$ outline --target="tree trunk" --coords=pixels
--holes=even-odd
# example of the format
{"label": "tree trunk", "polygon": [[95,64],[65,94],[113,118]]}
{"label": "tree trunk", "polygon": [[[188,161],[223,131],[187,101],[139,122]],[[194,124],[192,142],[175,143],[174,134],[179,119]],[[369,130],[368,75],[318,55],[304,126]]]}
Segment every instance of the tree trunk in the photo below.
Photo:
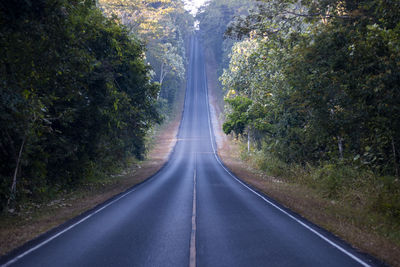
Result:
{"label": "tree trunk", "polygon": [[342,161],[343,157],[343,138],[339,136],[336,138],[338,138],[338,142],[339,156]]}
{"label": "tree trunk", "polygon": [[164,61],[161,66],[160,73],[160,77],[159,82],[161,87],[162,85],[163,81],[165,77],[166,73],[164,70]]}
{"label": "tree trunk", "polygon": [[250,131],[248,131],[248,136],[247,134],[248,138],[247,143],[247,149],[249,154],[250,152]]}
{"label": "tree trunk", "polygon": [[163,62],[160,69],[160,79],[159,77],[160,90],[157,95],[157,101],[159,98],[161,93],[161,89],[163,81],[167,73],[164,69],[164,64],[165,66],[164,62]]}
{"label": "tree trunk", "polygon": [[13,180],[10,192],[10,196],[7,203],[7,210],[9,209],[11,204],[13,204],[13,203],[15,199],[16,191],[17,179],[18,171],[19,169],[22,156],[22,154],[27,137],[27,134],[25,134],[25,135],[22,142],[20,147],[19,152],[17,159],[16,165],[13,176]]}

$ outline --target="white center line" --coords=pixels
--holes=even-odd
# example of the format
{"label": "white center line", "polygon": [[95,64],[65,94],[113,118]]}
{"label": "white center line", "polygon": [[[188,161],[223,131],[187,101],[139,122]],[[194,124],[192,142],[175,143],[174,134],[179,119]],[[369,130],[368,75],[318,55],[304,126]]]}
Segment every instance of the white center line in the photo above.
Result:
{"label": "white center line", "polygon": [[190,245],[190,258],[189,267],[196,267],[196,168],[194,169],[193,182],[193,199],[192,218],[192,227]]}

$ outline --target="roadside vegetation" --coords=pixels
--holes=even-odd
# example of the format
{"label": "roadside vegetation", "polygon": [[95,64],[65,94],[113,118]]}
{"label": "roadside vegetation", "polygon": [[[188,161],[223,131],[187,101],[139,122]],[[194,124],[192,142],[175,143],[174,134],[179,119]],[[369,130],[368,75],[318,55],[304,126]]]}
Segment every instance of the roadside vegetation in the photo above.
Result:
{"label": "roadside vegetation", "polygon": [[111,18],[118,18],[118,21],[124,25],[132,36],[137,36],[145,45],[145,57],[146,61],[151,67],[152,80],[160,86],[160,90],[157,97],[158,111],[166,118],[170,117],[176,107],[177,100],[182,96],[182,92],[186,85],[186,67],[188,63],[190,37],[193,32],[193,28],[194,20],[192,15],[185,9],[183,0],[165,0],[161,1],[153,0],[99,0],[99,5],[105,15]]}
{"label": "roadside vegetation", "polygon": [[[208,22],[200,23],[200,30],[205,37],[215,28],[224,28],[225,39],[208,40],[203,41],[207,50],[222,56],[217,62],[223,71],[220,75],[219,82],[225,98],[225,120],[222,130],[240,142],[242,158],[260,170],[282,182],[306,187],[316,196],[326,200],[328,206],[334,203],[344,211],[339,214],[327,207],[324,211],[346,219],[347,223],[379,235],[393,242],[394,246],[400,247],[400,188],[399,171],[400,119],[399,115],[400,103],[400,71],[398,62],[400,58],[400,4],[392,1],[297,1],[274,0],[257,2],[247,15],[242,13],[229,13],[230,20],[222,26],[210,25],[210,21],[219,22],[225,11],[241,9],[225,3],[230,8],[220,7],[220,14],[216,11],[219,1],[211,1],[198,17],[214,16]],[[245,9],[249,4],[244,1],[241,5]]]}
{"label": "roadside vegetation", "polygon": [[193,17],[183,9],[183,1],[147,1],[125,0],[78,1],[52,0],[24,1],[14,0],[0,3],[0,75],[1,79],[0,110],[0,256],[45,232],[86,211],[148,178],[163,166],[171,150],[180,120],[186,82],[187,49],[193,26]]}
{"label": "roadside vegetation", "polygon": [[185,86],[186,49],[194,19],[183,8],[183,1],[98,1],[90,0],[82,1],[46,0],[30,1],[14,0],[2,2],[0,6],[0,91],[0,210],[4,213],[18,213],[24,203],[50,201],[58,196],[87,185],[100,182],[145,158],[150,138],[155,126],[177,114],[176,106],[178,94]]}

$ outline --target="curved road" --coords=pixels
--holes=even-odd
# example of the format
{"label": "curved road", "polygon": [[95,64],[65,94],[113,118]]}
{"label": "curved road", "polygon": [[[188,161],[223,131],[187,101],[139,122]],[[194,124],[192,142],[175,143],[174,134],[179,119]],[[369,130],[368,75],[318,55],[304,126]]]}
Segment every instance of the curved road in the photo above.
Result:
{"label": "curved road", "polygon": [[154,176],[142,184],[107,202],[102,206],[59,229],[54,233],[38,240],[28,247],[23,249],[16,255],[3,258],[3,266],[197,266],[368,266],[372,262],[370,257],[359,253],[343,242],[334,238],[331,234],[314,226],[243,184],[232,175],[221,163],[216,154],[213,134],[211,128],[203,56],[196,37],[192,37],[191,56],[188,77],[188,84],[183,115],[177,143],[168,163]]}

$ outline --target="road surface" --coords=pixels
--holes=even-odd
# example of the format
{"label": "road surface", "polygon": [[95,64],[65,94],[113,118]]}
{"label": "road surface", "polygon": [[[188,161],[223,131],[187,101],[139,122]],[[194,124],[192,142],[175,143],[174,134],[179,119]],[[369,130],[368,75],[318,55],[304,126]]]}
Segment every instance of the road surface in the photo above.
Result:
{"label": "road surface", "polygon": [[3,266],[194,266],[367,266],[371,264],[370,257],[360,254],[349,246],[326,232],[301,219],[264,196],[254,191],[238,180],[222,165],[216,154],[213,134],[210,124],[210,120],[203,55],[198,40],[193,36],[191,46],[191,56],[188,73],[188,83],[183,114],[177,142],[169,161],[155,176],[129,191],[107,202],[93,211],[71,222],[51,235],[43,237],[18,253],[3,260]]}

